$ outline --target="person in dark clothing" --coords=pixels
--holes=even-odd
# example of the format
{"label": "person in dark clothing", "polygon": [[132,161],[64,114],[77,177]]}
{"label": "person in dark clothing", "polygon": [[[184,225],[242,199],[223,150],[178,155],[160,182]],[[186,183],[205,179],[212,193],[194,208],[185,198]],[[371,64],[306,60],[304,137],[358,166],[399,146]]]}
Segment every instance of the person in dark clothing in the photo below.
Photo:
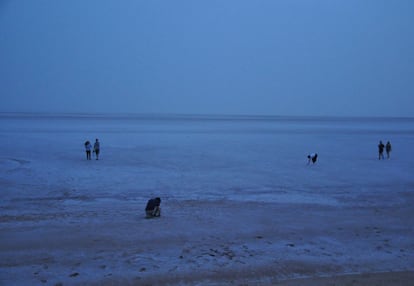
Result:
{"label": "person in dark clothing", "polygon": [[97,160],[99,159],[100,147],[100,143],[98,139],[95,140],[97,141],[95,141],[93,149],[94,149],[93,152],[95,153],[96,159]]}
{"label": "person in dark clothing", "polygon": [[379,159],[380,160],[381,158],[384,159],[383,150],[384,152],[384,147],[385,147],[383,143],[382,142],[381,140],[378,145]]}
{"label": "person in dark clothing", "polygon": [[311,155],[310,153],[307,157],[308,159],[308,163],[309,165],[312,160],[313,165],[317,160],[318,155],[317,153],[313,153]]}
{"label": "person in dark clothing", "polygon": [[390,153],[392,149],[392,147],[390,142],[389,140],[386,144],[385,149],[386,147],[387,159],[391,158],[390,157]]}
{"label": "person in dark clothing", "polygon": [[160,217],[161,213],[160,202],[161,204],[161,199],[158,197],[148,200],[145,210],[147,219],[148,218],[157,217]]}

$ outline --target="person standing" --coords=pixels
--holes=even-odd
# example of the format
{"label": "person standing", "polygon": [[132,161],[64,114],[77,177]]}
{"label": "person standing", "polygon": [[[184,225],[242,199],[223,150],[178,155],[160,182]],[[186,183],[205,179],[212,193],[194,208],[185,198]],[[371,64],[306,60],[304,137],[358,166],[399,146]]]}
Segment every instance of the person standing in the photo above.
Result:
{"label": "person standing", "polygon": [[97,161],[99,159],[100,147],[100,143],[98,139],[97,138],[94,144],[94,151],[96,158]]}
{"label": "person standing", "polygon": [[386,147],[387,159],[391,158],[390,157],[390,153],[392,149],[392,147],[390,142],[389,140],[386,144],[385,149]]}
{"label": "person standing", "polygon": [[379,159],[380,160],[381,158],[384,159],[383,150],[384,152],[384,147],[385,147],[383,143],[382,142],[381,140],[378,145]]}
{"label": "person standing", "polygon": [[83,144],[85,145],[86,155],[87,160],[91,160],[91,152],[92,146],[90,142],[91,141],[87,141]]}

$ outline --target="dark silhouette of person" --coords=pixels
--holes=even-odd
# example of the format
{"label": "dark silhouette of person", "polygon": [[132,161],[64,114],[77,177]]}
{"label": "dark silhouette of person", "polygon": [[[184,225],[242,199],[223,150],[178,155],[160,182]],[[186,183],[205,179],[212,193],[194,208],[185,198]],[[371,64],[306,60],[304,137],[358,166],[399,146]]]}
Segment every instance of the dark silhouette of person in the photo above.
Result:
{"label": "dark silhouette of person", "polygon": [[91,141],[87,141],[83,144],[85,145],[86,155],[87,160],[91,160],[91,152],[92,146],[90,142]]}
{"label": "dark silhouette of person", "polygon": [[161,199],[158,197],[148,200],[145,210],[146,214],[146,218],[160,217],[161,213],[160,202],[161,204]]}
{"label": "dark silhouette of person", "polygon": [[383,143],[382,142],[381,140],[378,145],[379,159],[380,161],[380,159],[384,159],[383,150],[384,152],[384,147],[385,147]]}
{"label": "dark silhouette of person", "polygon": [[308,164],[310,164],[311,160],[313,164],[316,163],[318,156],[318,154],[316,153],[311,153],[313,154],[310,154],[307,156],[308,160]]}
{"label": "dark silhouette of person", "polygon": [[99,158],[100,148],[100,143],[98,139],[97,138],[94,144],[93,150],[96,156],[96,160],[100,159]]}
{"label": "dark silhouette of person", "polygon": [[387,159],[391,158],[390,157],[390,152],[392,151],[392,147],[390,142],[389,140],[386,144],[385,148],[386,150],[387,155]]}

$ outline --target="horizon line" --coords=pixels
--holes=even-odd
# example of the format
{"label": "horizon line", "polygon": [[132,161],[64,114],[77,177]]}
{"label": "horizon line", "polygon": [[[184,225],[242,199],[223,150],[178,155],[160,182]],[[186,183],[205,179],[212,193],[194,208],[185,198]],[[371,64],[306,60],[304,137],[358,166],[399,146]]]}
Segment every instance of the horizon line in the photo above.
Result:
{"label": "horizon line", "polygon": [[122,118],[127,118],[127,117],[140,119],[165,119],[169,118],[182,119],[258,119],[284,119],[282,118],[291,119],[342,119],[414,119],[414,116],[394,116],[364,115],[298,115],[252,114],[236,114],[228,113],[230,114],[216,113],[172,113],[162,112],[158,113],[152,112],[144,113],[122,112],[65,112],[43,111],[0,111],[0,115],[18,116],[25,116],[23,115],[31,116],[48,117],[52,116],[57,117],[85,117],[90,118],[97,117]]}

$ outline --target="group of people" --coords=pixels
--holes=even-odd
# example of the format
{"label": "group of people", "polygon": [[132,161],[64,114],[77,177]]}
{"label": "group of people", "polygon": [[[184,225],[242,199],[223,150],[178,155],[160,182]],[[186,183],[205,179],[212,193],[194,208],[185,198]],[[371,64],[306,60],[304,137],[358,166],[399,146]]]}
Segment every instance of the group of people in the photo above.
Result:
{"label": "group of people", "polygon": [[[387,155],[387,159],[391,158],[390,157],[390,154],[392,150],[392,147],[390,141],[386,141],[388,142],[384,145],[381,140],[378,145],[379,159],[379,160],[384,159],[384,148],[385,150]],[[312,162],[313,164],[316,163],[318,156],[318,154],[316,153],[312,153],[307,156],[308,160],[308,165]]]}
{"label": "group of people", "polygon": [[[161,199],[158,197],[149,199],[145,208],[146,218],[152,218],[161,216],[161,207],[160,209]],[[388,140],[385,146],[380,140],[378,147],[379,155],[379,159],[384,159],[384,147],[387,154],[387,158],[390,158],[390,153],[392,149],[391,144]],[[92,146],[90,142],[86,140],[85,145],[87,160],[91,160],[91,156]],[[96,155],[96,161],[99,158],[100,144],[97,138],[93,147],[93,151]],[[307,156],[308,160],[308,164],[312,163],[315,164],[318,157],[318,153],[312,153]]]}
{"label": "group of people", "polygon": [[379,159],[379,160],[384,159],[384,153],[383,155],[384,150],[384,146],[387,154],[387,159],[391,158],[390,157],[390,153],[392,149],[392,147],[390,141],[387,141],[386,145],[383,144],[381,140],[378,145]]}
{"label": "group of people", "polygon": [[[83,144],[85,145],[86,155],[87,160],[91,160],[92,145],[91,145],[90,141],[87,141]],[[95,155],[97,160],[99,159],[100,147],[100,143],[98,139],[97,138],[93,146],[93,152]]]}

